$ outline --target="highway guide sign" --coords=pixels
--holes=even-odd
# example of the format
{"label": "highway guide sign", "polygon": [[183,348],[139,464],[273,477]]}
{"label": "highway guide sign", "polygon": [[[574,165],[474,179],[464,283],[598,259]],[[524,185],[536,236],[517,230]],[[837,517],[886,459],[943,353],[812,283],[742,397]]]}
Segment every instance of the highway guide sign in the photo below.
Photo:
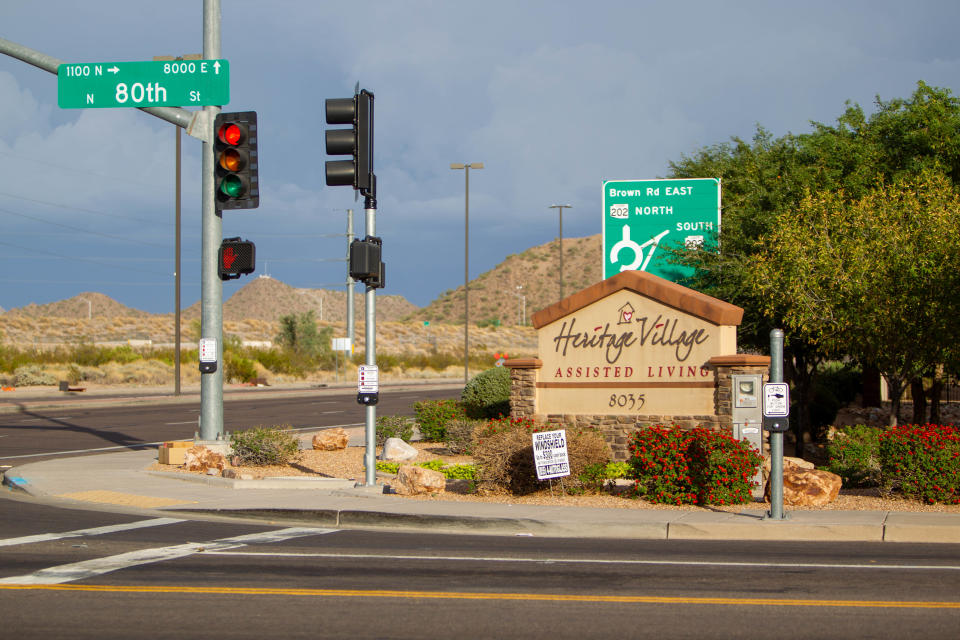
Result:
{"label": "highway guide sign", "polygon": [[692,268],[669,263],[664,247],[700,247],[716,250],[721,218],[719,180],[711,178],[688,179],[624,180],[608,180],[603,182],[602,226],[603,238],[603,279],[608,278],[622,271],[633,270],[644,271],[675,282],[693,274]]}
{"label": "highway guide sign", "polygon": [[92,108],[224,105],[229,103],[229,61],[225,59],[207,60],[181,60],[61,64],[58,68],[58,107],[63,108]]}
{"label": "highway guide sign", "polygon": [[565,430],[558,430],[554,431],[532,433],[532,437],[535,465],[538,479],[541,480],[570,475],[570,469],[566,441]]}

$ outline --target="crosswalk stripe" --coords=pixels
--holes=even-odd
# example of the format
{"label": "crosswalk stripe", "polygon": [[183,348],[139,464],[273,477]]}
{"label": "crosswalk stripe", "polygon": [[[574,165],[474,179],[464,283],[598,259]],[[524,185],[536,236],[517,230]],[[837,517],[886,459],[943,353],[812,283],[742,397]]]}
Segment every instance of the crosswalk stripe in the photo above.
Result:
{"label": "crosswalk stripe", "polygon": [[0,547],[28,544],[77,537],[101,535],[175,523],[182,522],[182,519],[170,518],[153,518],[149,519],[122,524],[90,528],[57,533],[47,533],[4,539],[0,539]]}
{"label": "crosswalk stripe", "polygon": [[135,566],[175,559],[206,551],[221,551],[235,548],[250,544],[260,544],[284,541],[294,538],[329,533],[337,530],[300,527],[282,529],[238,536],[200,543],[193,542],[165,547],[146,549],[42,569],[31,574],[0,579],[0,584],[25,584],[30,585],[47,584],[60,584],[88,578]]}

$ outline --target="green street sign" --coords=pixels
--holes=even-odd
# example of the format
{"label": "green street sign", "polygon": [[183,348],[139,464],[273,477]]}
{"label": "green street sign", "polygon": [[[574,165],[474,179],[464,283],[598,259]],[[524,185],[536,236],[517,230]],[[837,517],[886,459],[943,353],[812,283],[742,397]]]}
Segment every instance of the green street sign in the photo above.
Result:
{"label": "green street sign", "polygon": [[222,105],[229,104],[229,61],[224,59],[211,60],[180,60],[65,64],[58,66],[58,104],[60,108],[97,108]]}
{"label": "green street sign", "polygon": [[626,180],[609,180],[603,182],[603,274],[604,280],[625,270],[641,270],[675,282],[693,274],[692,268],[669,263],[665,247],[702,247],[716,250],[720,226],[720,180],[709,178],[698,179]]}

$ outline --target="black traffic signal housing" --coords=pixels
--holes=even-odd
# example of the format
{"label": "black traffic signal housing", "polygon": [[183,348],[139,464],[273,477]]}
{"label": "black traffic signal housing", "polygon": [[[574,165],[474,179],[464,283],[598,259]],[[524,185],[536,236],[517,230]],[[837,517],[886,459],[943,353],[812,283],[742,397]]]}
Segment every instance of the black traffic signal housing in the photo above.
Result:
{"label": "black traffic signal housing", "polygon": [[373,163],[374,149],[374,95],[365,89],[358,92],[353,98],[329,99],[325,100],[325,115],[327,124],[336,125],[352,125],[352,129],[327,129],[325,136],[326,153],[330,155],[352,155],[352,160],[334,160],[325,162],[325,177],[327,186],[351,186],[366,196],[376,197],[376,180]]}
{"label": "black traffic signal housing", "polygon": [[350,277],[363,283],[372,288],[383,288],[385,284],[385,266],[381,259],[382,253],[382,240],[378,237],[368,236],[362,240],[356,239],[351,243],[349,257],[349,273]]}
{"label": "black traffic signal housing", "polygon": [[224,239],[218,253],[218,272],[222,281],[237,279],[242,275],[253,273],[255,269],[255,243],[235,237]]}
{"label": "black traffic signal housing", "polygon": [[217,210],[258,208],[259,204],[258,155],[258,140],[257,115],[255,111],[220,113],[215,117],[214,130],[215,199]]}

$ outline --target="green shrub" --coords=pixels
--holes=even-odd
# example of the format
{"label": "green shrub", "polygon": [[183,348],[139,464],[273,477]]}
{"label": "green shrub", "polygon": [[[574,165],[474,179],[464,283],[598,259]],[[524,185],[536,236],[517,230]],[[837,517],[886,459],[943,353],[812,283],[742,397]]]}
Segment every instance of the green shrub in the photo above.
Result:
{"label": "green shrub", "polygon": [[609,462],[605,464],[596,463],[587,465],[579,476],[580,482],[584,489],[588,491],[597,492],[601,491],[607,483],[614,480],[628,477],[630,473],[630,465],[626,462]]}
{"label": "green shrub", "polygon": [[399,438],[407,442],[409,442],[413,435],[413,424],[407,417],[396,415],[386,415],[384,416],[378,416],[376,420],[376,445],[382,447],[388,438]]}
{"label": "green shrub", "polygon": [[413,407],[420,431],[421,436],[426,440],[436,442],[443,442],[446,438],[448,422],[457,418],[461,418],[465,415],[463,407],[457,400],[451,399],[419,401],[414,403]]}
{"label": "green shrub", "polygon": [[224,377],[227,381],[248,382],[253,382],[257,376],[257,371],[253,360],[238,355],[228,350],[224,355]]}
{"label": "green shrub", "polygon": [[476,480],[477,474],[477,467],[472,464],[455,464],[446,466],[440,469],[448,479]]}
{"label": "green shrub", "polygon": [[675,425],[671,427],[658,425],[633,433],[630,446],[631,457],[629,461],[637,495],[656,503],[681,504],[735,504],[750,501],[752,481],[763,459],[747,443],[735,440],[728,435],[702,428],[684,431]]}
{"label": "green shrub", "polygon": [[446,424],[446,434],[444,442],[451,453],[463,455],[472,455],[473,451],[474,432],[477,428],[485,423],[481,420],[477,420],[464,417],[457,417]]}
{"label": "green shrub", "polygon": [[882,428],[858,425],[838,429],[833,440],[828,443],[826,447],[828,458],[827,470],[840,476],[844,487],[868,487],[877,486],[880,481],[880,468],[879,445]]}
{"label": "green shrub", "polygon": [[960,504],[960,430],[952,425],[912,425],[905,425],[893,428],[880,434],[879,452],[881,471],[881,488],[884,493],[896,491],[907,497],[929,503]]}
{"label": "green shrub", "polygon": [[396,462],[380,461],[379,460],[375,462],[375,466],[376,470],[391,474],[397,474],[399,469],[400,463]]}
{"label": "green shrub", "polygon": [[300,458],[298,441],[288,426],[282,427],[258,427],[239,432],[232,432],[230,436],[234,456],[238,457],[243,465],[257,466],[278,465],[285,465]]}
{"label": "green shrub", "polygon": [[265,368],[273,373],[301,377],[305,376],[307,372],[306,361],[303,357],[299,357],[293,350],[272,348],[270,349],[255,350],[254,356]]}
{"label": "green shrub", "polygon": [[14,386],[51,386],[59,384],[56,376],[45,371],[39,365],[25,365],[17,368],[14,372]]}
{"label": "green shrub", "polygon": [[[446,465],[440,458],[428,461],[415,465],[425,468],[442,472],[447,479],[459,479],[474,480],[476,475],[476,466],[471,464],[464,464]],[[397,474],[401,465],[399,462],[376,461],[376,470],[392,474]]]}
{"label": "green shrub", "polygon": [[[527,494],[541,489],[544,485],[537,478],[532,445],[532,433],[557,430],[558,424],[539,424],[528,418],[493,420],[477,429],[474,445],[474,456],[477,466],[477,479],[481,489],[496,492],[507,490],[518,495]],[[579,486],[579,477],[590,464],[606,464],[610,456],[610,449],[603,437],[594,429],[567,428],[566,433],[568,457],[571,475],[563,480],[574,488]]]}
{"label": "green shrub", "polygon": [[510,409],[510,370],[505,367],[493,367],[478,374],[465,385],[461,398],[466,414],[473,418],[494,418],[509,415]]}

